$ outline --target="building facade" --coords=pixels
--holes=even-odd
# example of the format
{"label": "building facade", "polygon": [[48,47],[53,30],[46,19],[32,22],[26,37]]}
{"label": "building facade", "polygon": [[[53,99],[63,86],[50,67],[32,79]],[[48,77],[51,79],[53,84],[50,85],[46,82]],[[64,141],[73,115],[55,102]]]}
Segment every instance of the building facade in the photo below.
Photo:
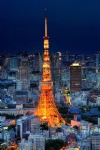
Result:
{"label": "building facade", "polygon": [[72,63],[74,64],[70,65],[70,91],[73,92],[77,92],[81,91],[81,65],[78,63]]}

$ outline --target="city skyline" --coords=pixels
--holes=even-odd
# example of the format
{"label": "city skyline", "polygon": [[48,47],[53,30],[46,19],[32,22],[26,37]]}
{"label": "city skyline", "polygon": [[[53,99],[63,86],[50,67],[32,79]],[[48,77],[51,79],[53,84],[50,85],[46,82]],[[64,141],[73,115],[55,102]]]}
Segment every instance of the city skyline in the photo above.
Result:
{"label": "city skyline", "polygon": [[43,47],[44,23],[43,19],[44,17],[44,13],[45,7],[47,10],[47,15],[49,19],[49,23],[48,21],[49,26],[50,46],[50,53],[58,51],[64,52],[69,51],[72,53],[95,53],[99,51],[100,45],[99,40],[100,42],[100,19],[99,15],[100,11],[99,6],[100,6],[100,2],[96,0],[96,1],[92,0],[88,0],[88,2],[85,0],[76,0],[78,1],[70,0],[72,1],[67,0],[59,1],[55,0],[53,3],[53,1],[45,0],[44,1],[40,0],[39,2],[35,0],[34,1],[30,0],[30,1],[23,0],[19,1],[20,0],[11,1],[13,0],[7,1],[8,0],[2,1],[0,0],[0,35],[0,50],[3,54],[4,51],[12,53],[16,53],[21,50],[26,50],[30,53],[37,51],[43,52]]}
{"label": "city skyline", "polygon": [[[28,9],[34,5],[26,5],[32,3],[24,1],[25,6],[23,7],[19,5],[19,0],[13,3],[16,7],[12,7],[12,0],[11,0],[3,11],[7,12],[4,20],[0,17],[3,21],[1,24],[3,30],[1,35],[4,35],[4,39],[0,38],[6,42],[3,48],[9,46],[7,51],[11,53],[10,55],[3,51],[4,55],[0,54],[0,143],[1,141],[0,148],[3,149],[29,150],[33,149],[38,150],[49,150],[53,149],[56,150],[64,149],[62,150],[71,149],[87,149],[87,150],[100,148],[100,81],[100,52],[92,54],[94,51],[90,52],[88,49],[87,51],[89,55],[82,54],[82,49],[75,51],[74,44],[70,52],[64,50],[69,47],[66,35],[72,38],[70,34],[72,27],[67,28],[71,22],[67,26],[67,22],[62,24],[67,19],[59,15],[59,13],[50,12],[49,6],[47,9],[47,15],[45,9],[42,10],[43,6],[40,5],[38,14],[36,7],[34,11],[37,13],[33,15],[33,11]],[[73,39],[74,41],[78,40],[79,31]],[[19,14],[12,13],[12,9]],[[82,43],[79,42],[77,46],[81,46]],[[58,45],[58,52],[55,51]],[[24,11],[19,10],[19,7],[24,10]],[[34,15],[34,19],[32,22],[32,17]],[[76,26],[78,28],[82,23]],[[12,8],[8,11],[8,7]],[[3,27],[3,23],[7,25]],[[10,45],[6,45],[7,41]],[[13,55],[15,52],[18,55]],[[89,36],[92,35],[93,30]],[[55,18],[58,15],[59,18]],[[81,37],[84,34],[80,34]],[[49,44],[50,46],[50,52],[49,49]],[[1,48],[3,44],[1,43]],[[84,53],[86,52],[84,48]],[[65,54],[64,52],[69,52]],[[22,1],[20,0],[22,5]],[[32,13],[32,15],[28,15]],[[74,28],[75,24],[73,24]]]}

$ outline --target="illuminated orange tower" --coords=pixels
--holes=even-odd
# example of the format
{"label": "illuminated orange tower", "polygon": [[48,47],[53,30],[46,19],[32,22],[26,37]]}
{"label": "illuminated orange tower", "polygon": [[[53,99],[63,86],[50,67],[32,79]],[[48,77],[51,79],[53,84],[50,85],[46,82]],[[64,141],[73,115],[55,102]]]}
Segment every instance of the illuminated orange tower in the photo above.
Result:
{"label": "illuminated orange tower", "polygon": [[49,39],[47,31],[47,18],[45,15],[45,29],[44,44],[44,48],[43,63],[42,70],[43,68],[42,75],[42,80],[40,84],[41,89],[40,98],[38,105],[35,111],[35,115],[39,117],[41,122],[48,122],[48,125],[54,127],[58,125],[60,125],[60,123],[65,123],[64,119],[61,116],[56,107],[54,100],[53,89],[53,85],[51,73],[50,57],[49,52]]}

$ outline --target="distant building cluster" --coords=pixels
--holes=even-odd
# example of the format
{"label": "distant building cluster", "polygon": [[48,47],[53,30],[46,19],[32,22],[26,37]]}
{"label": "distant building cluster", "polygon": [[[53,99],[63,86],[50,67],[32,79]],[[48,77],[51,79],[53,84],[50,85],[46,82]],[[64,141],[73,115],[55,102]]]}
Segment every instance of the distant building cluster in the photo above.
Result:
{"label": "distant building cluster", "polygon": [[[21,54],[17,56],[1,56],[0,59],[0,80],[1,90],[0,95],[1,99],[3,99],[4,103],[9,102],[7,101],[12,101],[12,98],[18,103],[24,104],[30,101],[34,98],[34,101],[38,100],[39,82],[41,81],[42,67],[42,55],[39,53],[35,53],[32,55],[28,55],[26,52],[25,54]],[[51,55],[52,76],[52,77],[54,84],[54,91],[58,94],[61,88],[66,86],[71,93],[86,91],[94,90],[98,91],[100,87],[100,53],[92,55],[77,55],[71,54],[67,52],[66,54],[61,54],[60,52],[56,52],[58,53]],[[88,103],[92,104],[96,102],[96,98],[99,97],[99,94],[96,94],[97,92],[94,93],[98,96],[88,96]],[[57,94],[60,95],[56,97],[58,97],[61,95]]]}
{"label": "distant building cluster", "polygon": [[[58,138],[63,140],[66,144],[68,149],[69,144],[71,149],[77,149],[84,150],[82,149],[91,150],[99,150],[100,132],[100,113],[99,109],[95,108],[100,106],[100,53],[92,55],[75,55],[68,52],[65,54],[58,52],[51,55],[51,69],[52,73],[53,89],[55,100],[55,102],[58,107],[67,106],[69,107],[69,114],[74,116],[72,120],[71,118],[70,126],[66,125],[62,125],[61,128],[56,130],[52,128],[42,129],[40,123],[39,118],[33,115],[35,108],[38,104],[40,93],[40,83],[42,75],[42,62],[43,64],[42,54],[37,52],[29,56],[27,53],[21,53],[15,56],[1,55],[0,60],[0,114],[4,116],[8,114],[16,117],[10,120],[5,117],[0,118],[1,122],[0,137],[1,142],[6,144],[9,148],[18,146],[20,150],[30,149],[37,150],[45,150],[45,140]],[[97,116],[97,124],[95,125],[87,121],[81,119],[83,112],[86,117]],[[10,129],[10,125],[15,125],[16,129]],[[80,111],[79,107],[84,107],[84,112]],[[92,107],[91,111],[86,109],[87,106]],[[23,115],[19,119],[15,119],[18,115]],[[16,146],[16,138],[19,144]],[[73,127],[77,126],[78,130]]]}

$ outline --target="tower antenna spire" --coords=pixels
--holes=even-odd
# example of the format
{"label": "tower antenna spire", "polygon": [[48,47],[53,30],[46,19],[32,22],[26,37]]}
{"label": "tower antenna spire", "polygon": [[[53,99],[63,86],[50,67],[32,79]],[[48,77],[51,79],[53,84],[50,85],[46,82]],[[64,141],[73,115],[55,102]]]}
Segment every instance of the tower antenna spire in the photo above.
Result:
{"label": "tower antenna spire", "polygon": [[45,31],[44,35],[43,40],[44,38],[44,50],[49,50],[49,41],[48,32],[47,21],[47,17],[46,8],[45,10],[45,15],[44,22],[45,20],[44,29],[45,29],[44,33]]}
{"label": "tower antenna spire", "polygon": [[47,10],[45,7],[45,17],[47,16],[47,12],[46,14]]}
{"label": "tower antenna spire", "polygon": [[47,12],[45,8],[45,38],[46,37],[48,37],[47,28],[47,13],[46,12]]}

